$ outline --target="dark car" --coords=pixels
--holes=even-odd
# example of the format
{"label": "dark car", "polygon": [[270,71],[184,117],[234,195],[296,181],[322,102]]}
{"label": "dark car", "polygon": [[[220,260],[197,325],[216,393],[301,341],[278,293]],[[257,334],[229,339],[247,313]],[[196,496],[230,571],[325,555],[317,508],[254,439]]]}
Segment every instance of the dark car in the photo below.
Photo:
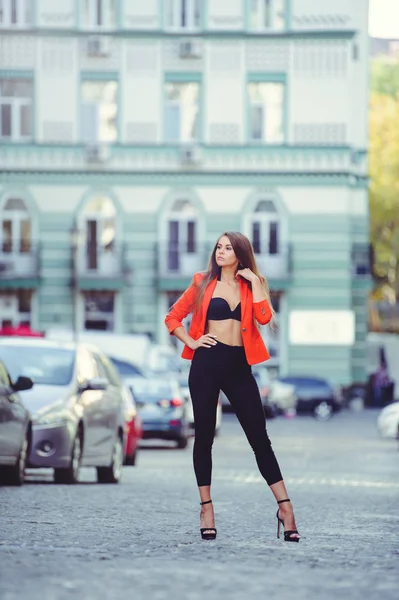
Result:
{"label": "dark car", "polygon": [[24,481],[27,455],[31,439],[31,429],[30,414],[23,404],[18,392],[32,388],[33,384],[32,379],[21,376],[13,383],[4,363],[0,360],[0,484],[22,485]]}
{"label": "dark car", "polygon": [[0,356],[13,378],[20,373],[31,378],[35,384],[33,389],[21,393],[22,399],[32,417],[32,437],[29,449],[27,466],[33,468],[54,468],[54,480],[59,483],[77,483],[80,466],[91,466],[97,468],[97,478],[100,483],[117,483],[121,477],[125,442],[125,409],[120,379],[110,360],[95,347],[84,344],[62,344],[41,339],[5,338],[0,340]]}
{"label": "dark car", "polygon": [[134,377],[125,380],[133,392],[142,421],[142,431],[143,439],[158,439],[176,441],[178,448],[182,449],[186,448],[190,434],[187,417],[187,408],[184,398],[177,380],[171,379],[160,379],[145,377]]}
{"label": "dark car", "polygon": [[327,420],[337,411],[342,407],[338,397],[333,388],[326,380],[318,377],[294,376],[284,376],[279,378],[280,381],[294,385],[297,398],[297,404],[296,409],[298,414],[303,413],[313,414],[313,416],[319,420]]}
{"label": "dark car", "polygon": [[124,360],[108,355],[113,364],[122,378],[140,376],[144,376],[142,369],[133,363],[126,360]]}

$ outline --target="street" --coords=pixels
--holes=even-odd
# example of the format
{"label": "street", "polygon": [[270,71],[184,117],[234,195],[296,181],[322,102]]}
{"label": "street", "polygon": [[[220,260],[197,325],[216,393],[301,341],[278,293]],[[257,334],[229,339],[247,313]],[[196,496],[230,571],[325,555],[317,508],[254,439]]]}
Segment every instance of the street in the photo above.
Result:
{"label": "street", "polygon": [[140,451],[137,467],[126,467],[120,486],[95,484],[94,470],[82,470],[80,486],[54,485],[50,471],[31,472],[23,489],[0,488],[0,599],[58,600],[72,598],[86,600],[134,598],[230,599],[333,599],[338,595],[346,599],[397,598],[399,583],[399,509],[398,444],[393,440],[380,440],[375,426],[376,412],[369,410],[361,413],[342,412],[323,424],[305,416],[289,419],[279,418],[268,423],[268,430],[294,505],[301,540],[299,544],[290,544],[276,538],[276,503],[258,472],[253,454],[233,414],[224,415],[221,434],[214,444],[213,495],[218,533],[216,542],[201,541],[199,531],[199,502],[191,462],[192,441],[187,450],[177,450],[164,444],[147,446]]}

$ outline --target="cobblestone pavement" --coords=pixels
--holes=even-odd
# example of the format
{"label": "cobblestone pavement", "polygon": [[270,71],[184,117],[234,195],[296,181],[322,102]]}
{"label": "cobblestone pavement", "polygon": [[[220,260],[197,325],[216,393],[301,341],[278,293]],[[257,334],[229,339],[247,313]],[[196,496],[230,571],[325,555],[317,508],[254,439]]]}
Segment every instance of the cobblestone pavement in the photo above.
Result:
{"label": "cobblestone pavement", "polygon": [[399,479],[398,474],[399,454],[396,441],[379,439],[375,426],[376,412],[367,411],[359,414],[344,412],[326,423],[318,423],[311,418],[279,419],[269,422],[269,432],[295,507],[297,521],[302,538],[299,544],[289,544],[276,539],[276,507],[273,497],[258,473],[253,455],[233,415],[225,415],[221,435],[215,442],[213,495],[218,535],[216,542],[202,542],[199,535],[199,504],[191,464],[191,451],[164,447],[146,447],[141,450],[137,468],[126,467],[121,485],[98,485],[90,468],[82,472],[82,484],[75,486],[54,485],[49,471],[34,472],[22,489],[0,488],[0,600],[60,600],[73,598],[87,600],[130,598],[157,600],[173,598],[193,599],[335,599],[338,594],[347,600],[397,598],[399,583]]}

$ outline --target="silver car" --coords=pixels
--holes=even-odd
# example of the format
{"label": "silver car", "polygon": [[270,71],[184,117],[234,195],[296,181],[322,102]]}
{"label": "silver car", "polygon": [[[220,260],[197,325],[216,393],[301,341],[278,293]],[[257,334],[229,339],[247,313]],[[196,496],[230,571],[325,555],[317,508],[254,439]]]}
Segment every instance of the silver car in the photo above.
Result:
{"label": "silver car", "polygon": [[53,468],[56,483],[77,483],[81,466],[96,467],[98,483],[117,483],[121,478],[124,449],[124,403],[119,376],[109,359],[94,346],[83,344],[62,344],[41,339],[17,338],[5,338],[0,341],[0,356],[13,378],[20,373],[31,378],[35,385],[32,389],[21,393],[22,400],[32,416],[32,434],[27,466],[31,468]]}
{"label": "silver car", "polygon": [[0,484],[21,486],[24,482],[27,454],[31,438],[31,425],[29,412],[22,403],[19,392],[31,388],[33,384],[32,380],[26,377],[19,377],[13,382],[4,364],[0,360]]}

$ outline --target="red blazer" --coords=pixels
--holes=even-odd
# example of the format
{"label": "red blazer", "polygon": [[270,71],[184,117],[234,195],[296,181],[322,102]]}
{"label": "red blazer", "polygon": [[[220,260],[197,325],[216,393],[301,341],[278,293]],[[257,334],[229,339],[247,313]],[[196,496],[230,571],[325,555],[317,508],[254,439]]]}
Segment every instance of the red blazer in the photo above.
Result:
{"label": "red blazer", "polygon": [[[270,357],[259,331],[255,323],[255,319],[260,324],[265,325],[271,320],[272,312],[267,299],[257,302],[253,302],[252,292],[249,286],[240,278],[241,316],[241,329],[245,353],[248,364],[252,365],[269,359]],[[198,285],[204,277],[204,273],[196,273],[191,284],[173,306],[165,319],[165,324],[172,336],[175,329],[182,326],[182,321],[192,310],[197,293]],[[199,339],[205,332],[207,311],[217,282],[217,277],[206,288],[201,307],[198,312],[194,312],[188,334],[195,340]],[[181,357],[192,360],[195,352],[185,344]]]}

